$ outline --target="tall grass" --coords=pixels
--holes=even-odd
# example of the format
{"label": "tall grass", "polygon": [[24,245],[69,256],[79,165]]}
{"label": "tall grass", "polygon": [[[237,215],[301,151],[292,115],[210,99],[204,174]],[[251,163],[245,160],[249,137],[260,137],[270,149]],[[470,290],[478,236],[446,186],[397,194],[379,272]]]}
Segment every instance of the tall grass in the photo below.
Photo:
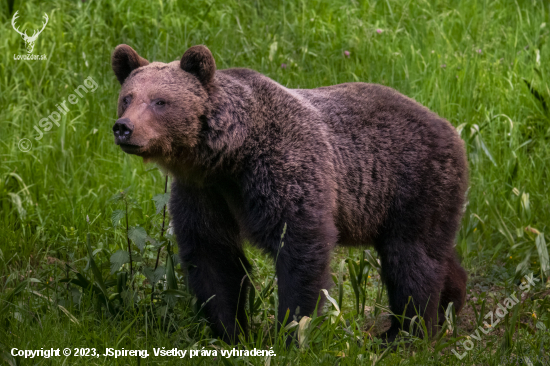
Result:
{"label": "tall grass", "polygon": [[[357,81],[386,84],[417,100],[454,124],[467,144],[471,181],[463,222],[456,245],[470,276],[471,304],[478,312],[481,305],[514,289],[523,274],[531,272],[544,281],[550,274],[547,250],[550,233],[550,169],[549,66],[550,5],[543,1],[468,0],[380,1],[244,1],[240,0],[174,1],[56,1],[14,1],[13,11],[19,10],[21,29],[38,28],[45,12],[51,20],[36,42],[34,54],[47,54],[47,61],[14,61],[14,54],[26,54],[22,39],[11,27],[10,1],[0,4],[0,289],[0,353],[12,347],[34,349],[50,347],[114,347],[132,349],[159,347],[227,347],[211,337],[190,292],[180,296],[169,316],[156,312],[165,305],[150,300],[152,288],[144,275],[136,274],[138,307],[107,315],[90,291],[58,282],[75,274],[67,272],[66,263],[91,281],[95,280],[86,243],[89,232],[92,255],[107,286],[117,275],[110,275],[111,254],[128,248],[126,226],[115,223],[112,214],[121,208],[108,200],[127,186],[134,205],[127,216],[130,227],[138,226],[159,241],[161,218],[152,197],[163,193],[165,177],[158,169],[120,151],[113,143],[112,130],[119,86],[110,68],[110,53],[120,42],[129,44],[147,59],[166,62],[179,59],[188,46],[205,43],[212,51],[219,69],[248,66],[291,88],[307,88]],[[498,364],[500,355],[535,355],[550,343],[549,297],[541,290],[522,305],[518,317],[490,335],[461,362],[450,351],[455,336],[443,334],[436,344],[415,339],[413,349],[385,352],[368,332],[373,322],[378,326],[385,303],[374,259],[365,263],[362,250],[338,251],[333,265],[337,284],[331,291],[339,310],[329,303],[328,316],[290,327],[302,333],[303,348],[280,349],[286,333],[275,338],[273,318],[276,302],[271,260],[250,247],[246,250],[255,267],[256,300],[249,307],[254,338],[242,342],[247,347],[277,347],[276,358],[204,358],[202,363],[304,364],[430,364]],[[84,95],[39,142],[34,127],[90,75],[99,85],[97,90]],[[470,319],[466,316],[458,319],[458,336],[469,335]],[[157,250],[145,251],[140,265],[154,267]],[[139,363],[136,358],[101,358],[96,363]],[[17,148],[20,139],[27,138],[34,144],[28,153]],[[178,265],[176,275],[180,291],[186,292],[185,278]],[[85,363],[90,359],[71,357],[67,363]],[[173,359],[148,359],[140,362],[177,362]],[[160,265],[165,267],[167,258],[163,248]],[[163,279],[155,291],[166,290]],[[132,251],[140,251],[132,241]],[[116,286],[107,290],[115,295]]]}

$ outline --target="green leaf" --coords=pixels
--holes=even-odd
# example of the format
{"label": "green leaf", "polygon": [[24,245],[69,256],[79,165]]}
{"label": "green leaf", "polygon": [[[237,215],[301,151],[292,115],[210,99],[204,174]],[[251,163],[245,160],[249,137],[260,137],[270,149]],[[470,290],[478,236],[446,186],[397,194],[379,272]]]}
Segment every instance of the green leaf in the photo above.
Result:
{"label": "green leaf", "polygon": [[356,310],[359,315],[359,298],[360,294],[359,285],[357,281],[357,275],[354,261],[348,258],[347,263],[348,261],[348,266],[350,278],[350,280],[354,294],[355,294],[356,302]]}
{"label": "green leaf", "polygon": [[107,290],[105,286],[101,272],[97,266],[94,259],[90,242],[90,235],[88,232],[87,237],[87,246],[89,258],[89,264],[91,268],[97,284],[98,286],[105,296],[107,296]]}
{"label": "green leaf", "polygon": [[168,294],[173,295],[177,297],[186,297],[187,295],[184,291],[180,290],[170,289],[163,291],[162,294]]}
{"label": "green leaf", "polygon": [[173,253],[172,255],[172,259],[174,264],[174,267],[177,267],[178,264],[183,265],[183,264],[180,257],[177,253]]}
{"label": "green leaf", "polygon": [[173,307],[176,303],[178,300],[178,298],[185,297],[186,293],[180,290],[174,289],[169,289],[162,292],[162,293],[166,302],[169,307]]}
{"label": "green leaf", "polygon": [[456,129],[459,135],[461,135],[462,132],[467,123],[464,123],[460,124],[460,125],[456,127]]}
{"label": "green leaf", "polygon": [[539,257],[541,268],[541,270],[546,278],[550,277],[550,270],[549,257],[547,248],[544,236],[544,233],[539,233],[535,241]]}
{"label": "green leaf", "polygon": [[272,61],[273,61],[274,57],[276,54],[278,46],[278,42],[276,41],[275,41],[270,45],[269,52],[269,60]]}
{"label": "green leaf", "polygon": [[380,263],[376,260],[370,251],[371,250],[366,250],[364,251],[365,255],[365,258],[370,265],[374,268],[375,268],[380,275],[381,272],[381,267]]}
{"label": "green leaf", "polygon": [[0,343],[0,354],[1,358],[5,361],[7,365],[11,366],[15,366],[18,364],[17,363],[16,359],[12,356],[10,348],[6,346],[2,343]]}
{"label": "green leaf", "polygon": [[24,280],[18,284],[14,289],[9,292],[8,296],[4,299],[4,303],[7,304],[2,308],[0,308],[0,316],[2,316],[4,312],[8,311],[9,308],[15,296],[24,290],[27,286],[29,282],[28,280]]}
{"label": "green leaf", "polygon": [[509,349],[514,346],[513,336],[516,331],[516,325],[518,318],[519,313],[522,306],[520,302],[519,306],[515,306],[511,318],[505,323],[508,325],[505,331],[502,344],[501,345],[501,350],[505,351]]}
{"label": "green leaf", "polygon": [[312,319],[311,318],[307,316],[303,316],[299,323],[298,328],[298,340],[300,348],[303,348],[307,341],[307,331],[310,323]]}
{"label": "green leaf", "polygon": [[479,133],[478,134],[476,137],[476,139],[478,139],[480,145],[483,151],[493,164],[496,168],[497,165],[494,159],[489,150],[485,144]]}
{"label": "green leaf", "polygon": [[342,307],[343,299],[343,291],[344,293],[343,284],[343,280],[345,265],[345,261],[346,260],[342,259],[339,266],[338,277],[338,304],[340,308]]}
{"label": "green leaf", "polygon": [[64,307],[63,306],[58,304],[58,306],[69,319],[69,320],[78,325],[80,325],[79,321]]}
{"label": "green leaf", "polygon": [[120,250],[116,252],[110,257],[111,269],[111,274],[112,274],[119,270],[122,265],[129,262],[130,261],[128,252],[124,250]]}
{"label": "green leaf", "polygon": [[162,212],[164,207],[168,204],[170,196],[170,194],[168,193],[161,193],[163,194],[158,194],[154,196],[152,200],[155,202],[156,211],[156,215]]}
{"label": "green leaf", "polygon": [[132,197],[126,196],[126,202],[127,202],[129,207],[133,207],[141,209],[140,203],[134,198]]}
{"label": "green leaf", "polygon": [[249,306],[250,316],[251,318],[254,314],[254,306],[256,294],[256,290],[253,284],[251,284],[249,288],[249,296],[248,298],[249,302]]}
{"label": "green leaf", "polygon": [[137,226],[129,229],[128,236],[136,245],[140,250],[142,253],[145,248],[146,242],[148,237],[146,232],[144,228],[139,226]]}
{"label": "green leaf", "polygon": [[123,198],[123,193],[119,191],[110,198],[107,202],[110,203],[115,203],[121,201]]}
{"label": "green leaf", "polygon": [[143,268],[142,272],[146,277],[151,284],[153,285],[155,284],[165,275],[166,271],[165,267],[161,266],[159,266],[155,271],[153,268],[147,267]]}
{"label": "green leaf", "polygon": [[117,285],[117,291],[119,294],[128,289],[127,288],[128,273],[124,271],[117,273],[116,287]]}
{"label": "green leaf", "polygon": [[299,323],[297,321],[293,320],[291,322],[284,327],[284,330],[288,331],[298,326]]}
{"label": "green leaf", "polygon": [[115,226],[117,226],[119,221],[124,217],[125,213],[123,210],[114,210],[111,216],[112,225]]}
{"label": "green leaf", "polygon": [[322,289],[322,291],[325,295],[326,297],[329,301],[334,307],[338,313],[340,313],[340,309],[336,300],[330,296],[327,290],[326,289]]}
{"label": "green leaf", "polygon": [[167,255],[166,264],[166,277],[167,281],[168,289],[176,290],[178,289],[173,260],[172,261],[172,257],[169,252]]}
{"label": "green leaf", "polygon": [[145,240],[147,241],[153,246],[157,249],[165,245],[166,243],[166,241],[158,241],[150,237],[149,237]]}
{"label": "green leaf", "polygon": [[118,347],[119,343],[131,327],[136,321],[137,319],[136,317],[131,323],[127,325],[124,329],[119,335],[117,338],[116,343],[115,341],[116,346],[114,347]]}
{"label": "green leaf", "polygon": [[[488,202],[490,201],[485,200],[486,203],[488,207],[492,214],[498,218],[497,222],[498,230],[502,235],[506,237],[511,247],[515,244],[515,243],[513,238],[505,223],[496,207],[495,207]],[[499,253],[496,249],[494,253]]]}

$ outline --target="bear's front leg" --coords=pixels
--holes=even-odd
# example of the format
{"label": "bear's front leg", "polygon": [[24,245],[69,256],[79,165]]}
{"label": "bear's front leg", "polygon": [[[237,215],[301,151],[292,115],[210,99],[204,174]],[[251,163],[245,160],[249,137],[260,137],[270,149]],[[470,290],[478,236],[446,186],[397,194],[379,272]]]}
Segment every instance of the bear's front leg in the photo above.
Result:
{"label": "bear's front leg", "polygon": [[[281,161],[294,161],[299,153],[289,154],[290,157],[281,157],[264,162],[259,161],[250,174],[245,177],[244,212],[247,225],[246,230],[252,242],[271,254],[275,262],[279,296],[278,313],[278,327],[282,324],[288,311],[289,315],[287,323],[302,316],[311,316],[321,295],[320,310],[325,298],[321,291],[330,287],[332,283],[330,276],[330,259],[332,250],[336,244],[338,233],[333,216],[333,200],[329,174],[325,174],[325,169],[314,169],[309,165],[281,165]],[[283,240],[280,239],[286,223],[286,229]],[[313,160],[321,158],[314,156]]]}
{"label": "bear's front leg", "polygon": [[244,307],[249,281],[247,277],[250,267],[242,248],[238,224],[231,214],[225,200],[216,192],[207,188],[195,188],[176,182],[172,186],[170,209],[181,258],[188,268],[188,278],[189,284],[201,304],[207,301],[204,309],[216,335],[228,343],[235,343],[241,330],[246,334],[247,322]]}

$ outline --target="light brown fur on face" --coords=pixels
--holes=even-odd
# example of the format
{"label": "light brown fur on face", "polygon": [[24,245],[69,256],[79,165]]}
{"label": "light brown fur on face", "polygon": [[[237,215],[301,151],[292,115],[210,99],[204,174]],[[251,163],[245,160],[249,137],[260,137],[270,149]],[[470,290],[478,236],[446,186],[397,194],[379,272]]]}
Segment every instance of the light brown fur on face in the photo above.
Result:
{"label": "light brown fur on face", "polygon": [[118,103],[118,119],[128,118],[134,128],[132,135],[121,147],[125,151],[143,157],[145,161],[154,161],[165,167],[169,167],[173,165],[174,160],[184,160],[187,152],[196,145],[201,126],[200,118],[205,112],[203,107],[207,102],[207,93],[201,90],[202,86],[197,80],[181,69],[179,62],[165,63],[155,62],[132,71],[122,85]]}

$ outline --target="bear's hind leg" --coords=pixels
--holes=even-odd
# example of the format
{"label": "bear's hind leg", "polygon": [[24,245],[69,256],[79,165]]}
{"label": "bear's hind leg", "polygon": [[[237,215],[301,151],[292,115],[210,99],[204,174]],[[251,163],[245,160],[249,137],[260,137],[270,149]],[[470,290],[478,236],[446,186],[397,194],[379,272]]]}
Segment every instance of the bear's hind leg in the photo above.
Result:
{"label": "bear's hind leg", "polygon": [[290,220],[284,220],[289,223],[284,240],[284,245],[278,249],[272,247],[272,254],[275,260],[278,283],[279,302],[278,309],[278,321],[280,327],[288,310],[289,316],[287,324],[294,319],[298,320],[303,316],[310,316],[314,311],[320,297],[318,312],[322,309],[325,297],[321,292],[322,289],[329,289],[332,284],[330,273],[330,263],[332,250],[336,241],[336,230],[334,225],[329,219],[321,224],[302,227]]}
{"label": "bear's hind leg", "polygon": [[439,310],[438,317],[439,315],[439,325],[443,324],[445,320],[445,312],[450,302],[452,302],[455,309],[455,313],[458,314],[464,305],[466,296],[466,291],[467,273],[460,265],[453,250],[447,259],[446,264],[446,272],[444,288],[441,295]]}
{"label": "bear's hind leg", "polygon": [[287,324],[296,316],[296,320],[303,316],[311,316],[314,310],[320,295],[321,295],[321,300],[319,304],[319,311],[324,303],[324,295],[321,294],[321,290],[330,288],[331,284],[330,275],[330,252],[322,249],[307,251],[302,252],[300,256],[295,256],[295,254],[281,253],[278,256],[276,265],[278,282],[279,296],[278,317],[279,323],[283,322],[287,311],[289,311],[289,316]]}
{"label": "bear's hind leg", "polygon": [[[407,242],[401,239],[385,239],[383,244],[377,248],[381,258],[382,274],[382,279],[386,285],[390,308],[393,314],[391,328],[379,337],[389,343],[393,342],[401,329],[409,332],[411,318],[415,316],[422,316],[430,337],[437,329],[437,305],[439,301],[440,293],[443,289],[445,274],[444,263],[429,256],[425,253],[424,246],[416,242]],[[415,331],[419,334],[418,320],[415,320]],[[404,312],[405,317],[402,328],[400,318]]]}

